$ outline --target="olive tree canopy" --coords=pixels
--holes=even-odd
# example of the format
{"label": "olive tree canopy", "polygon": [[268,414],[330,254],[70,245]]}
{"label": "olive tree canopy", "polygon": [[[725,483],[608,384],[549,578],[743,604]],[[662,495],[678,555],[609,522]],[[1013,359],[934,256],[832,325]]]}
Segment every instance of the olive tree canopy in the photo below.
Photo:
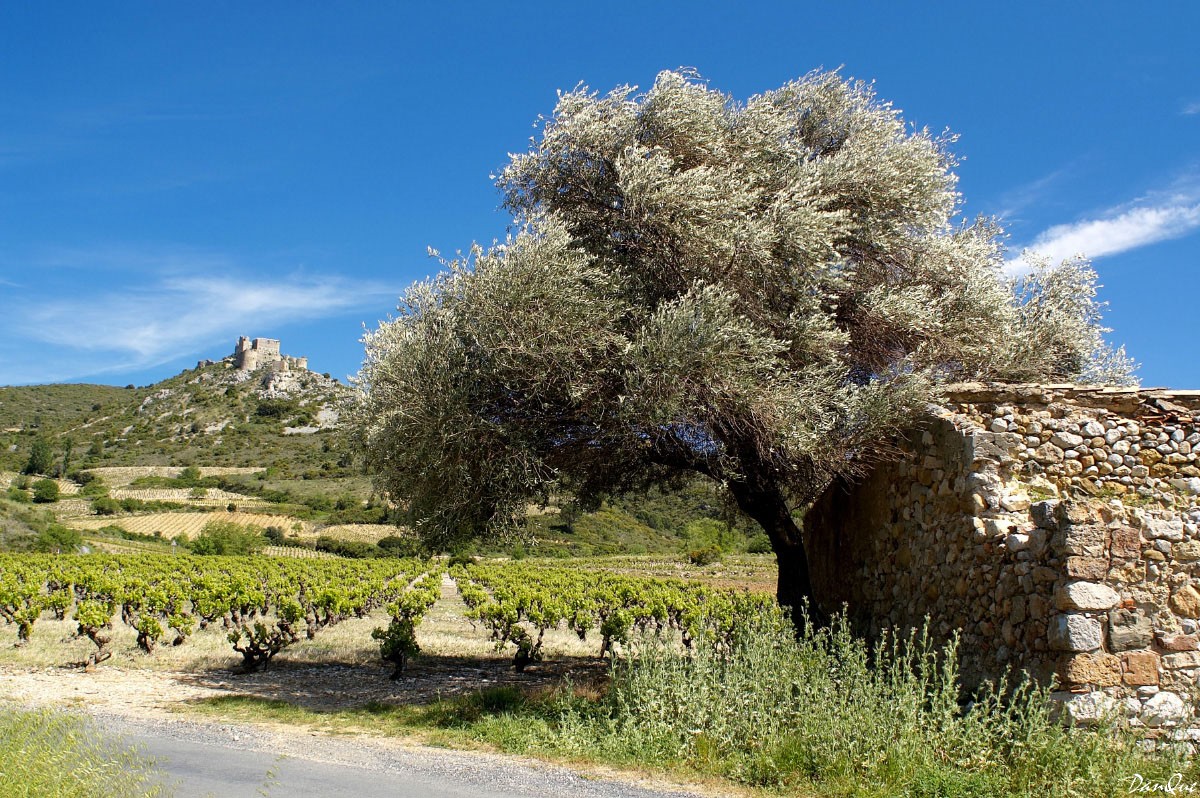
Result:
{"label": "olive tree canopy", "polygon": [[912,129],[865,84],[820,71],[740,104],[688,74],[665,72],[644,95],[627,86],[602,96],[581,88],[563,95],[529,152],[514,155],[498,182],[516,224],[508,240],[448,262],[442,275],[409,288],[396,317],[366,335],[359,416],[368,465],[382,490],[408,506],[420,532],[440,543],[504,528],[551,490],[565,490],[585,499],[661,483],[690,471],[712,477],[767,532],[780,563],[780,601],[791,606],[809,593],[807,559],[792,511],[810,501],[835,477],[851,473],[884,454],[880,444],[937,394],[937,384],[968,379],[1129,381],[1130,363],[1103,343],[1093,272],[1083,260],[1038,267],[1018,281],[1004,278],[1000,228],[990,220],[960,221],[949,137]]}

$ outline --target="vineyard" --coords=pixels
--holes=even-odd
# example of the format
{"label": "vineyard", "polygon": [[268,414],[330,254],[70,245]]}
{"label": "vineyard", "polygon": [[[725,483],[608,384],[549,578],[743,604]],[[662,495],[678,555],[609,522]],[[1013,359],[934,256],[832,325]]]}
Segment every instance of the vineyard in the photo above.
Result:
{"label": "vineyard", "polygon": [[127,531],[139,535],[153,535],[160,532],[162,537],[169,539],[179,535],[196,536],[209,524],[215,521],[230,522],[241,525],[262,528],[274,525],[285,527],[290,531],[299,523],[306,531],[312,524],[289,517],[259,513],[218,511],[214,512],[173,512],[126,516],[115,518],[96,517],[74,518],[67,521],[70,526],[83,530],[97,530],[109,525],[116,524]]}
{"label": "vineyard", "polygon": [[[149,477],[177,477],[184,469],[179,466],[112,466],[108,467],[96,467],[88,470],[113,486],[124,486],[140,478]],[[263,470],[259,467],[218,467],[202,466],[197,469],[201,477],[254,474]]]}
{"label": "vineyard", "polygon": [[147,555],[94,555],[72,556],[0,555],[0,617],[15,628],[18,647],[30,639],[35,624],[45,616],[75,621],[78,634],[95,644],[85,664],[90,668],[110,657],[113,625],[118,620],[137,632],[137,646],[149,655],[161,644],[182,645],[196,630],[219,624],[248,671],[261,667],[288,646],[352,617],[362,618],[381,608],[389,612],[393,636],[413,629],[440,594],[441,567],[421,560],[355,561],[320,559],[206,557]]}
{"label": "vineyard", "polygon": [[599,657],[611,652],[614,644],[628,644],[631,633],[679,633],[683,645],[690,648],[695,639],[727,640],[739,620],[775,603],[769,595],[717,589],[678,580],[621,576],[517,563],[457,565],[450,569],[471,617],[487,625],[499,648],[511,644],[515,649],[513,662],[518,671],[541,658],[545,632],[565,626],[584,640],[594,631],[601,639]]}
{"label": "vineyard", "polygon": [[290,557],[282,550],[277,557],[202,557],[153,554],[41,555],[0,555],[0,616],[13,631],[17,647],[27,644],[37,623],[47,617],[75,625],[74,637],[94,644],[82,665],[90,668],[112,656],[114,625],[123,624],[136,634],[136,647],[148,655],[163,646],[183,646],[198,630],[220,629],[248,672],[260,668],[290,646],[348,619],[379,615],[386,623],[373,629],[381,659],[394,667],[393,677],[401,675],[419,649],[415,633],[426,613],[440,597],[445,574],[455,582],[467,609],[467,618],[489,632],[497,650],[511,653],[517,672],[542,658],[546,632],[565,628],[583,640],[598,639],[595,655],[618,654],[636,632],[667,636],[690,648],[696,640],[717,641],[730,637],[739,620],[773,603],[769,596],[672,579],[613,575],[526,563],[456,564],[448,570],[441,561],[413,559],[349,560],[333,557]]}

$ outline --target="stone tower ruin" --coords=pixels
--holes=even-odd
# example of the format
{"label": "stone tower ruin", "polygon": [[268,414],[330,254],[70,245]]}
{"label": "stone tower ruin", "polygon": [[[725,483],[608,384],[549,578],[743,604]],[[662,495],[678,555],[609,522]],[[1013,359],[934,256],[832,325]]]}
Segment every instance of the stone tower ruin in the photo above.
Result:
{"label": "stone tower ruin", "polygon": [[259,338],[251,339],[242,335],[238,340],[232,357],[235,368],[242,371],[254,371],[268,366],[273,371],[307,370],[308,365],[306,357],[282,356],[279,339]]}

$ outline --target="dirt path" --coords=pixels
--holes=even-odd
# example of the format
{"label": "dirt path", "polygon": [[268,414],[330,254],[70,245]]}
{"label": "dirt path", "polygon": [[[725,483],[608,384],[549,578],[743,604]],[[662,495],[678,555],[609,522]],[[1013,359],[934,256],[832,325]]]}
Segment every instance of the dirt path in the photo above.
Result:
{"label": "dirt path", "polygon": [[[446,580],[442,596],[421,626],[424,653],[399,681],[388,680],[390,668],[356,650],[343,655],[344,662],[315,662],[283,655],[262,672],[245,674],[228,667],[214,667],[212,654],[186,655],[185,647],[207,645],[193,639],[177,650],[166,649],[147,658],[130,650],[87,673],[77,666],[13,662],[21,653],[12,649],[0,652],[0,702],[65,708],[90,714],[101,727],[142,746],[162,764],[180,796],[259,794],[268,770],[278,777],[272,794],[382,796],[588,796],[620,798],[703,795],[658,780],[599,767],[589,767],[584,774],[526,758],[492,754],[457,753],[413,745],[404,740],[342,729],[333,738],[313,727],[266,723],[231,723],[189,711],[197,702],[221,696],[245,696],[276,700],[317,711],[357,708],[369,703],[416,704],[505,684],[530,689],[555,685],[568,672],[576,684],[605,678],[606,666],[568,632],[550,650],[548,660],[517,674],[505,654],[497,653],[482,629],[473,628],[464,616],[465,607],[453,582]],[[35,628],[49,656],[61,656],[67,626],[43,619]],[[376,622],[358,622],[356,638]],[[155,667],[136,667],[138,662],[152,662]]]}

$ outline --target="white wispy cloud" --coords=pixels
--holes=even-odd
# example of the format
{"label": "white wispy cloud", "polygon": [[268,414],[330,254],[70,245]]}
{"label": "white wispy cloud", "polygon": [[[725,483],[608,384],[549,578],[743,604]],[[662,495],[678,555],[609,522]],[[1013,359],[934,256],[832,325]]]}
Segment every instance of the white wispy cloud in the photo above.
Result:
{"label": "white wispy cloud", "polygon": [[1182,112],[1185,115],[1195,115],[1200,114],[1200,101],[1193,101],[1184,105]]}
{"label": "white wispy cloud", "polygon": [[1007,221],[1011,221],[1027,208],[1042,201],[1050,190],[1062,181],[1073,170],[1073,164],[1054,171],[1042,177],[1006,191],[999,197],[998,206],[991,214]]}
{"label": "white wispy cloud", "polygon": [[300,277],[261,281],[216,277],[168,277],[143,287],[78,298],[40,301],[29,309],[18,312],[8,326],[15,333],[56,353],[44,363],[13,364],[15,372],[3,382],[34,382],[66,379],[153,367],[184,356],[211,355],[214,343],[266,328],[319,319],[394,298],[400,292],[393,286],[349,281],[338,277]]}
{"label": "white wispy cloud", "polygon": [[[1056,262],[1079,255],[1092,259],[1127,251],[1158,242],[1183,236],[1200,227],[1200,202],[1195,195],[1176,195],[1167,200],[1152,204],[1112,209],[1095,218],[1050,227],[1022,249]],[[1030,265],[1021,255],[1005,262],[1008,273],[1020,273],[1029,269]]]}

